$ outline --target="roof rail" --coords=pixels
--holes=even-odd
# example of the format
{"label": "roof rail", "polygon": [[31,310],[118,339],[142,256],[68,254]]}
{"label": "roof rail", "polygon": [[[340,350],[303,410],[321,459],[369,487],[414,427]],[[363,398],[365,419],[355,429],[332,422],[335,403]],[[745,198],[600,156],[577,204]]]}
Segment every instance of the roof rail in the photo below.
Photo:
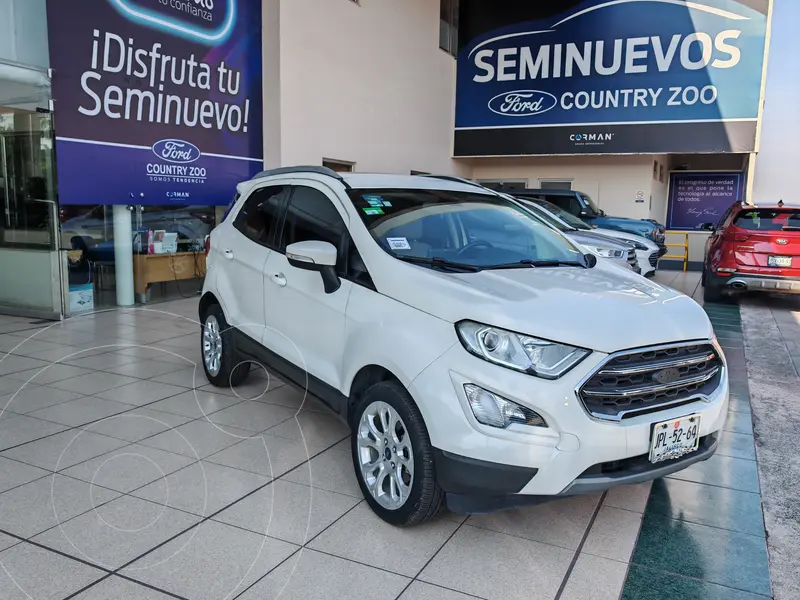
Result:
{"label": "roof rail", "polygon": [[343,177],[338,173],[327,167],[322,166],[310,165],[306,166],[302,165],[298,166],[283,167],[261,171],[251,178],[253,179],[257,179],[265,177],[279,175],[295,173],[313,173],[332,177],[340,181],[344,182]]}
{"label": "roof rail", "polygon": [[426,174],[421,176],[423,177],[437,179],[456,182],[465,184],[470,185],[484,189],[489,189],[484,186],[478,183],[468,179],[455,176],[448,175]]}

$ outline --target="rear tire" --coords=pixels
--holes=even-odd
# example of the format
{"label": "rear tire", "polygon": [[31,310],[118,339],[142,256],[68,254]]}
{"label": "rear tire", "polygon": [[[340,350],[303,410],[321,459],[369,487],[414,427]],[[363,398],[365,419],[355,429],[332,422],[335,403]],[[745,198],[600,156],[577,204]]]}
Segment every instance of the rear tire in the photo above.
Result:
{"label": "rear tire", "polygon": [[374,384],[365,391],[355,408],[352,423],[351,446],[353,463],[359,485],[368,504],[379,517],[390,524],[403,527],[412,526],[434,518],[444,509],[445,494],[437,483],[432,447],[428,433],[420,412],[408,392],[397,382],[385,381]]}
{"label": "rear tire", "polygon": [[227,323],[221,307],[217,304],[212,304],[202,317],[201,332],[201,353],[204,371],[209,382],[216,387],[236,387],[245,381],[250,370],[250,363],[242,361],[235,347],[235,341],[232,329]]}

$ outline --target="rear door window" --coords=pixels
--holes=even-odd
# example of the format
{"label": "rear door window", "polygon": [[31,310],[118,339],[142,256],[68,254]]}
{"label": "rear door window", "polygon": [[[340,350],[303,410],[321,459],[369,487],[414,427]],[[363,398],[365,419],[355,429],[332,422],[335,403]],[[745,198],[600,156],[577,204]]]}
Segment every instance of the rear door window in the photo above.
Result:
{"label": "rear door window", "polygon": [[800,208],[796,209],[780,209],[776,210],[768,209],[754,209],[744,210],[738,213],[733,223],[737,227],[752,231],[796,231],[800,232]]}

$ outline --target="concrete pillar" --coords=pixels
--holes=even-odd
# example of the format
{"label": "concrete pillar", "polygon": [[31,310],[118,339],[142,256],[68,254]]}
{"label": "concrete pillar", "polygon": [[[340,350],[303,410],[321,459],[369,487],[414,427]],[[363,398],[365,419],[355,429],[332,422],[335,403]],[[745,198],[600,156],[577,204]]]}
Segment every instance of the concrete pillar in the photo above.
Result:
{"label": "concrete pillar", "polygon": [[133,247],[133,239],[131,211],[128,206],[120,205],[113,205],[113,226],[117,305],[127,307],[134,305]]}

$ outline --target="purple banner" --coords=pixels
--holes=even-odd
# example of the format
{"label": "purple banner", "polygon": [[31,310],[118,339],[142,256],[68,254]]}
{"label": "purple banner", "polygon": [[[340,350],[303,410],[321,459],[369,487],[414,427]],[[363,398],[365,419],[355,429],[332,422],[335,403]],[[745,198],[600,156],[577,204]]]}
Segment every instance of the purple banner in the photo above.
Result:
{"label": "purple banner", "polygon": [[81,0],[79,9],[71,0],[47,0],[53,93],[59,202],[63,204],[158,204],[227,205],[235,193],[235,185],[263,169],[261,0]]}
{"label": "purple banner", "polygon": [[670,186],[667,228],[677,230],[695,230],[705,223],[717,224],[724,213],[731,205],[743,199],[743,174],[739,172],[727,173],[673,173],[670,178]]}

